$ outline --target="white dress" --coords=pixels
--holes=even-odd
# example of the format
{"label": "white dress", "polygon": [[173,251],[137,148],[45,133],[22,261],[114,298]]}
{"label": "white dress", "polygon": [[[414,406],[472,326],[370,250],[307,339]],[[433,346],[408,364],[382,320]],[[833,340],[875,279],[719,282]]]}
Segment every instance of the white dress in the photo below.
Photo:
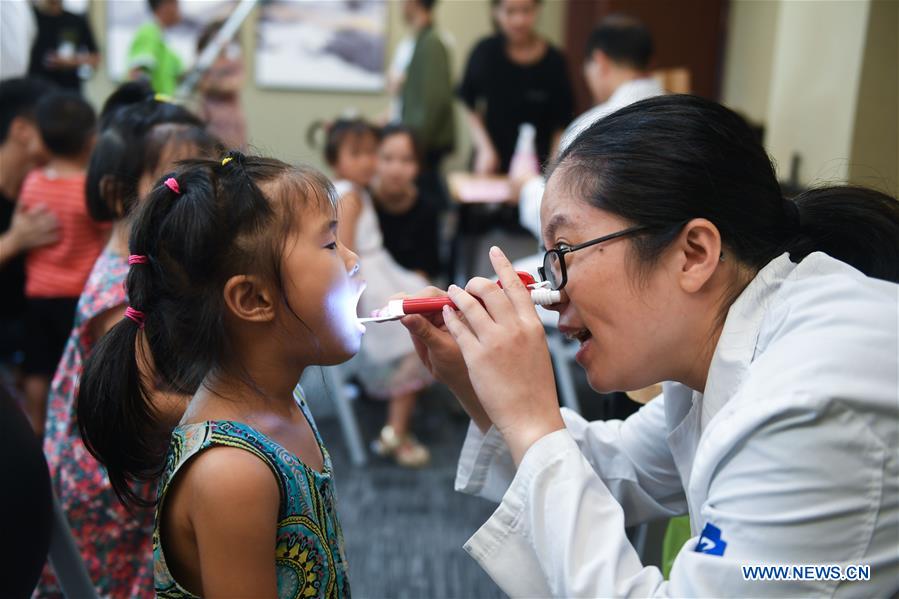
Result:
{"label": "white dress", "polygon": [[[400,292],[413,293],[429,285],[428,281],[419,275],[400,266],[384,247],[383,240],[372,198],[366,189],[356,189],[361,202],[361,211],[357,220],[354,240],[356,253],[359,257],[361,274],[366,283],[366,289],[359,302],[358,313],[360,317],[370,316],[372,311],[385,306],[390,297]],[[364,378],[366,374],[373,375],[372,368],[391,366],[406,356],[414,354],[414,348],[406,328],[397,321],[368,325],[361,347],[362,360],[356,362],[364,383],[370,389]],[[353,183],[345,180],[339,180],[334,183],[337,194],[340,198],[354,189]],[[423,382],[428,379],[419,370],[414,376]],[[412,385],[421,388],[424,384]]]}

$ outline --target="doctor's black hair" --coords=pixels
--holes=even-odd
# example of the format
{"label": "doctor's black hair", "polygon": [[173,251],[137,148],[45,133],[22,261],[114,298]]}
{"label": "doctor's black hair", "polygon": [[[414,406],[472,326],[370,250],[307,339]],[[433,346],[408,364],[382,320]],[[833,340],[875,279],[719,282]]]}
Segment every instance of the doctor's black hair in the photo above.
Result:
{"label": "doctor's black hair", "polygon": [[632,238],[637,264],[645,273],[679,234],[683,224],[693,218],[708,218],[719,230],[726,253],[755,272],[786,251],[797,264],[812,252],[821,251],[875,278],[899,281],[899,201],[875,190],[846,186],[812,189],[789,201],[783,197],[771,160],[746,121],[732,111],[712,101],[689,95],[665,95],[637,102],[601,119],[580,134],[560,156],[552,174],[588,203],[637,225],[648,226],[654,231]]}
{"label": "doctor's black hair", "polygon": [[[161,473],[172,423],[153,401],[155,388],[183,395],[193,395],[208,376],[213,376],[224,367],[234,368],[241,377],[240,366],[226,365],[234,357],[234,349],[227,329],[223,288],[229,277],[250,273],[276,285],[286,303],[281,268],[286,239],[298,228],[298,211],[309,205],[333,212],[333,188],[325,177],[311,168],[292,166],[272,158],[250,157],[231,151],[228,161],[194,159],[180,163],[177,171],[161,178],[139,207],[131,229],[129,252],[142,257],[144,262],[132,265],[125,284],[130,307],[142,313],[141,324],[124,317],[97,343],[85,363],[77,399],[78,424],[86,447],[106,468],[113,490],[126,505],[152,505],[140,483],[155,481]],[[149,381],[140,364],[151,364],[156,378]]]}

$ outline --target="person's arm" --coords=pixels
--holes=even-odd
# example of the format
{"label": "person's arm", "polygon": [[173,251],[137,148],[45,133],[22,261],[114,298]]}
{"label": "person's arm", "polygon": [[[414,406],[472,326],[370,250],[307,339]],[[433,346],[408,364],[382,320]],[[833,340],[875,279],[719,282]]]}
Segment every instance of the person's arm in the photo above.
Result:
{"label": "person's arm", "polygon": [[362,200],[354,189],[340,196],[338,203],[338,222],[337,235],[340,243],[346,247],[351,251],[355,252],[356,244],[356,233],[357,223],[362,210]]}
{"label": "person's arm", "polygon": [[498,154],[488,134],[481,118],[474,110],[466,109],[466,118],[475,151],[474,170],[475,174],[482,175],[494,174],[498,171],[500,163]]}
{"label": "person's arm", "polygon": [[[424,365],[435,379],[447,386],[471,419],[475,428],[483,435],[491,429],[492,423],[484,411],[473,389],[466,365],[457,344],[448,332],[441,313],[423,315],[411,315],[404,317],[400,321],[408,330],[416,352]],[[434,287],[429,287],[409,297],[421,298],[434,297],[446,297],[446,292]]]}
{"label": "person's arm", "polygon": [[20,203],[16,207],[9,228],[0,235],[0,267],[23,252],[39,247],[56,243],[59,237],[59,224],[52,212],[42,206],[36,206],[29,208]]}
{"label": "person's arm", "polygon": [[[747,430],[742,438],[727,435],[754,415],[732,415],[716,432],[720,443],[702,437],[691,475],[691,488],[708,489],[693,526],[706,533],[685,543],[675,561],[667,583],[656,568],[643,566],[626,537],[621,508],[565,431],[558,431],[535,443],[523,458],[516,479],[497,511],[466,547],[510,596],[531,594],[525,585],[529,576],[505,556],[523,555],[538,565],[545,584],[553,596],[605,596],[628,597],[673,596],[833,596],[839,580],[746,580],[744,566],[819,564],[823,566],[884,563],[896,545],[874,541],[884,517],[880,506],[888,480],[884,472],[889,449],[864,423],[836,403],[823,411],[798,409],[778,414]],[[890,572],[878,572],[874,567],[872,583],[857,583],[857,594],[869,596],[890,595],[896,588]],[[796,398],[782,397],[780,405],[798,405]]]}
{"label": "person's arm", "polygon": [[475,159],[474,170],[476,174],[493,174],[499,169],[499,158],[481,117],[477,110],[478,101],[483,99],[488,79],[490,75],[488,65],[490,58],[489,41],[482,41],[473,49],[466,66],[464,74],[458,88],[458,96],[465,105],[466,119],[469,132],[475,152]]}
{"label": "person's arm", "polygon": [[196,541],[203,597],[255,597],[275,599],[278,595],[275,550],[280,494],[278,484],[268,466],[261,460],[245,450],[227,447],[214,447],[203,452],[192,461],[184,475],[181,497],[188,501],[188,519]]}
{"label": "person's arm", "polygon": [[[654,519],[686,514],[686,500],[682,483],[666,440],[667,432],[665,417],[664,397],[659,396],[626,420],[590,421],[564,407],[561,412],[567,432],[589,464],[607,487],[616,502],[622,506],[627,526],[637,525]],[[455,485],[457,491],[499,502],[507,492],[516,474],[516,468],[502,435],[494,428],[484,433],[470,426],[459,460]]]}

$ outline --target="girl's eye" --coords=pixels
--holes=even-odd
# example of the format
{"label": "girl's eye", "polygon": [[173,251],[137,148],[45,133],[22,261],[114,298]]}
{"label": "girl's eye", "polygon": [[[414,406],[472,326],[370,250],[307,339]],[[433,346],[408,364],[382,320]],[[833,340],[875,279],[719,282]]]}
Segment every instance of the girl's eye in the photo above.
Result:
{"label": "girl's eye", "polygon": [[337,242],[335,241],[323,246],[327,249],[332,250],[336,250],[337,248]]}

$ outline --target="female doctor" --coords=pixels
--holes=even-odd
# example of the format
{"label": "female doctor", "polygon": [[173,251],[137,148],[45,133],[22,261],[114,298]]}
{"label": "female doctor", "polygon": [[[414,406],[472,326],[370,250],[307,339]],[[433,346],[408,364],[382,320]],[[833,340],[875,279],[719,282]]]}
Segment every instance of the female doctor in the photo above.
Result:
{"label": "female doctor", "polygon": [[[528,294],[497,247],[489,255],[506,291],[486,279],[473,279],[464,290],[451,287],[448,294],[461,312],[445,310],[440,318],[406,317],[404,321],[426,366],[451,388],[473,419],[458,466],[456,489],[500,501],[499,507],[464,547],[508,595],[529,597],[839,595],[891,596],[899,591],[899,363],[897,356],[899,285],[872,277],[899,280],[899,203],[883,194],[856,188],[817,190],[790,202],[783,200],[770,160],[745,122],[727,108],[690,96],[661,96],[625,108],[589,127],[561,156],[547,184],[541,215],[546,256],[542,275],[563,294],[556,307],[562,332],[581,343],[576,359],[597,391],[638,389],[665,380],[664,393],[625,421],[587,422],[576,413],[559,407],[543,329]],[[644,566],[625,535],[625,526],[689,512],[694,537],[683,546],[666,582],[657,568]],[[830,566],[781,570],[781,580],[753,581],[749,565]]]}

